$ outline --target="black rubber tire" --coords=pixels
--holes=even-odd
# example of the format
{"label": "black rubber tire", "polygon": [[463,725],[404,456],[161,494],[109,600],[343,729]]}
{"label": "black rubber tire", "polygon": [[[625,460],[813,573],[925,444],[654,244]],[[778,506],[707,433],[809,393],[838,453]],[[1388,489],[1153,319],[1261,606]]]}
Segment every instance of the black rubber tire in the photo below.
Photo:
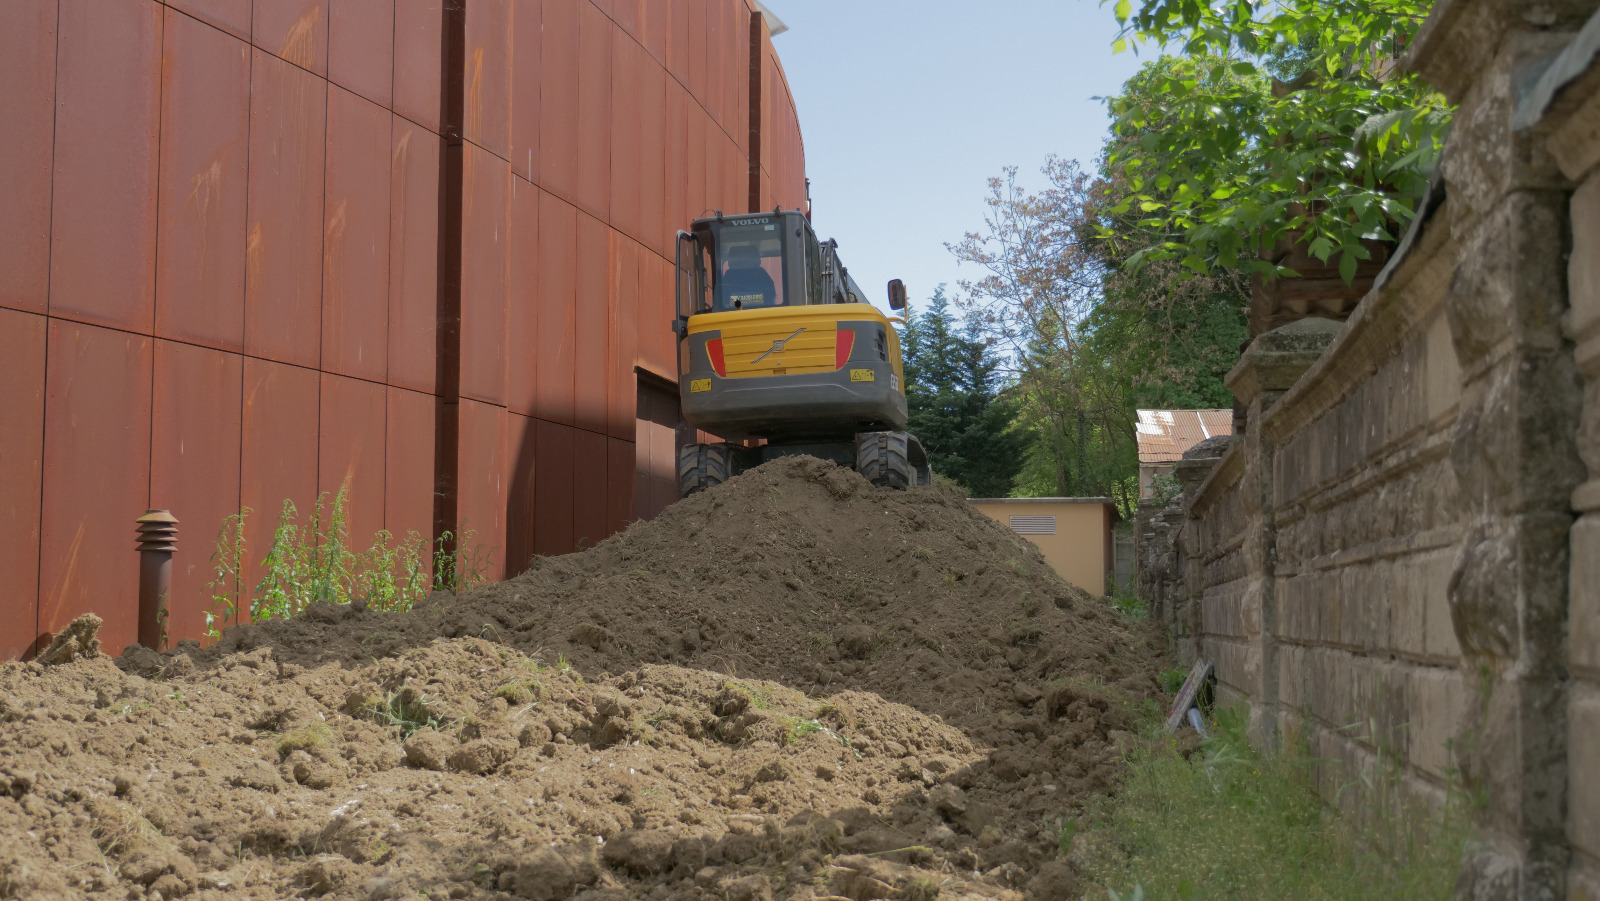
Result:
{"label": "black rubber tire", "polygon": [[856,438],[856,470],[875,486],[906,490],[914,482],[915,474],[908,458],[908,444],[906,432],[867,432],[858,434]]}
{"label": "black rubber tire", "polygon": [[925,450],[918,439],[913,435],[908,435],[908,459],[913,470],[914,478],[914,484],[919,487],[926,487],[932,484],[933,470]]}
{"label": "black rubber tire", "polygon": [[696,444],[680,448],[678,463],[678,490],[680,498],[714,487],[726,481],[730,474],[729,448],[724,444]]}

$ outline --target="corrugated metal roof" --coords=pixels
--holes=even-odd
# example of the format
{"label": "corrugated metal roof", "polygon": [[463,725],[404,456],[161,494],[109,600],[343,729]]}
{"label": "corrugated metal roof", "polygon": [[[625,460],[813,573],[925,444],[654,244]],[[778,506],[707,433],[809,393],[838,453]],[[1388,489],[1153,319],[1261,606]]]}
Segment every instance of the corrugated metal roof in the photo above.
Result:
{"label": "corrugated metal roof", "polygon": [[1183,453],[1198,443],[1213,437],[1232,434],[1233,410],[1142,410],[1138,410],[1137,439],[1140,463],[1171,462],[1182,458]]}

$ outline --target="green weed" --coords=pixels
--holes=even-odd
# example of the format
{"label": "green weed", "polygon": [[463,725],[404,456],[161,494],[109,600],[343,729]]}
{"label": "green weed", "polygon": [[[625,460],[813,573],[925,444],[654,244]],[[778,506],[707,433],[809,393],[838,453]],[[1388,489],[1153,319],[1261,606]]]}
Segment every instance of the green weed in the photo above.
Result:
{"label": "green weed", "polygon": [[371,703],[363,709],[369,718],[383,726],[398,727],[401,741],[405,740],[423,727],[442,731],[447,721],[430,710],[426,698],[415,694],[411,689],[404,689],[398,692],[389,692],[383,701]]}
{"label": "green weed", "polygon": [[1158,680],[1163,693],[1170,695],[1176,695],[1182,688],[1188,677],[1188,670],[1180,668],[1162,670],[1158,675]]}
{"label": "green weed", "polygon": [[459,593],[485,580],[490,552],[475,546],[470,529],[456,536],[446,531],[431,543],[412,531],[400,540],[384,529],[375,533],[370,547],[360,554],[353,550],[348,530],[349,483],[334,494],[320,494],[310,515],[303,520],[293,500],[285,500],[260,568],[263,576],[249,589],[242,576],[248,553],[244,527],[253,511],[247,507],[223,520],[211,560],[214,578],[209,584],[213,609],[206,613],[207,635],[218,638],[222,628],[239,621],[241,609],[248,609],[252,621],[293,617],[316,601],[343,604],[359,601],[376,610],[407,611],[433,591]]}
{"label": "green weed", "polygon": [[[1247,716],[1236,710],[1222,710],[1201,749],[1186,759],[1168,737],[1151,738],[1130,756],[1130,772],[1116,800],[1107,799],[1091,814],[1096,826],[1078,841],[1089,849],[1086,874],[1106,892],[1091,891],[1085,898],[1199,898],[1449,899],[1466,837],[1461,805],[1453,803],[1442,812],[1392,802],[1398,793],[1368,793],[1375,800],[1350,817],[1327,808],[1314,792],[1313,762],[1304,747],[1294,746],[1280,755],[1264,755],[1252,749],[1245,736]],[[1398,775],[1390,773],[1391,787],[1398,785]]]}

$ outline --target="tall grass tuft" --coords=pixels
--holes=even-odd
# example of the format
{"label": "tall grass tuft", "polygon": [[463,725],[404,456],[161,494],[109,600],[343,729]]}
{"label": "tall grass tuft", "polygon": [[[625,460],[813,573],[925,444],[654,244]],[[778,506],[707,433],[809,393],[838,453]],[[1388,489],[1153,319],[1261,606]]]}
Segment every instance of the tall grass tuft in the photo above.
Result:
{"label": "tall grass tuft", "polygon": [[206,615],[208,636],[219,636],[221,627],[238,621],[240,611],[247,606],[251,622],[297,616],[315,601],[344,604],[361,601],[374,610],[407,611],[434,590],[458,594],[485,580],[490,553],[474,544],[475,533],[467,529],[456,535],[446,532],[430,542],[414,531],[397,541],[387,529],[378,531],[366,551],[355,552],[348,531],[348,482],[335,493],[319,495],[309,517],[303,519],[293,500],[285,500],[261,565],[262,576],[248,592],[242,575],[248,554],[244,526],[253,511],[247,507],[224,520],[211,561],[215,577],[208,586],[214,607]]}
{"label": "tall grass tuft", "polygon": [[1397,771],[1357,773],[1346,788],[1362,796],[1345,816],[1325,806],[1314,790],[1315,766],[1334,763],[1312,760],[1303,746],[1270,756],[1256,752],[1246,739],[1246,716],[1237,711],[1220,711],[1210,739],[1186,759],[1169,737],[1147,739],[1130,757],[1131,770],[1118,796],[1091,813],[1092,829],[1078,838],[1085,877],[1102,888],[1090,891],[1086,898],[1131,899],[1293,898],[1298,899],[1450,899],[1467,834],[1464,802],[1457,798],[1439,810],[1402,801]]}

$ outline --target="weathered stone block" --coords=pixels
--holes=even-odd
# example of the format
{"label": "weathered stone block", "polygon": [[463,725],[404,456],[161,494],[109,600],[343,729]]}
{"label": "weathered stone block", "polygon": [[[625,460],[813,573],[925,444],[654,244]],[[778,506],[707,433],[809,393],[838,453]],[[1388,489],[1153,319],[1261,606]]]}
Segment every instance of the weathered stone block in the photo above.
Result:
{"label": "weathered stone block", "polygon": [[1568,737],[1568,770],[1570,774],[1568,809],[1570,813],[1568,832],[1572,845],[1596,860],[1600,860],[1600,685],[1590,682],[1575,686],[1569,708],[1570,730]]}
{"label": "weathered stone block", "polygon": [[1465,718],[1470,694],[1462,672],[1456,668],[1413,667],[1408,679],[1409,705],[1412,714],[1407,725],[1411,734],[1409,742],[1409,758],[1416,767],[1444,780],[1455,765],[1457,738],[1465,726]]}
{"label": "weathered stone block", "polygon": [[1571,196],[1570,205],[1572,251],[1568,261],[1568,286],[1571,311],[1569,329],[1574,339],[1581,340],[1600,331],[1600,173],[1590,175]]}
{"label": "weathered stone block", "polygon": [[1574,671],[1587,674],[1592,678],[1600,677],[1600,513],[1584,515],[1573,527],[1571,535],[1572,559],[1570,625],[1570,663]]}
{"label": "weathered stone block", "polygon": [[1448,588],[1454,565],[1454,553],[1447,548],[1430,552],[1417,561],[1418,581],[1424,600],[1426,637],[1423,650],[1429,655],[1438,658],[1460,658],[1461,650],[1454,626],[1449,600]]}

